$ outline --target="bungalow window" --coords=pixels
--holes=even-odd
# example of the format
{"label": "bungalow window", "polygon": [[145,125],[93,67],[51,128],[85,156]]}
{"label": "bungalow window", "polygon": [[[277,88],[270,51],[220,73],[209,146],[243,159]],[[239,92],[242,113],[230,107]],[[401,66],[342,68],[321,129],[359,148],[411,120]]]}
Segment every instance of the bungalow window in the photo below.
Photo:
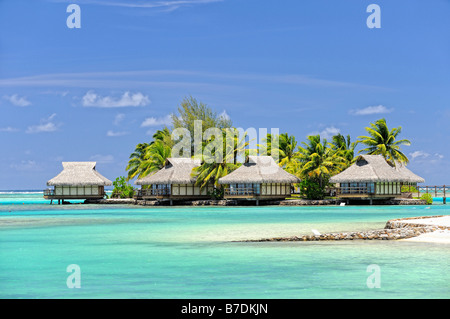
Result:
{"label": "bungalow window", "polygon": [[349,187],[349,183],[341,183],[340,185],[341,193],[345,194],[349,194],[350,192]]}
{"label": "bungalow window", "polygon": [[351,183],[341,183],[340,187],[341,189],[341,193],[344,194],[371,194],[375,193],[375,183],[366,183],[355,182]]}
{"label": "bungalow window", "polygon": [[152,194],[155,195],[169,195],[170,193],[170,184],[153,184],[152,186],[151,184]]}
{"label": "bungalow window", "polygon": [[244,183],[240,183],[236,184],[230,184],[230,194],[233,195],[249,195],[260,194],[260,184]]}
{"label": "bungalow window", "polygon": [[260,195],[260,184],[253,184],[254,193],[257,195]]}

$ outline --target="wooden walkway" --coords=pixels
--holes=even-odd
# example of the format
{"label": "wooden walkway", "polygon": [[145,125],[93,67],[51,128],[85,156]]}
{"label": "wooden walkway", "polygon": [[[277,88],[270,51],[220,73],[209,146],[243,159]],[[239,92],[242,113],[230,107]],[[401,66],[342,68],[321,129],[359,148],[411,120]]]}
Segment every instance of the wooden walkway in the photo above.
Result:
{"label": "wooden walkway", "polygon": [[422,196],[424,194],[430,194],[432,197],[437,198],[443,198],[444,205],[446,203],[446,199],[450,194],[450,186],[443,185],[441,186],[421,186],[413,187],[415,186],[410,186],[410,192],[413,196],[418,197]]}

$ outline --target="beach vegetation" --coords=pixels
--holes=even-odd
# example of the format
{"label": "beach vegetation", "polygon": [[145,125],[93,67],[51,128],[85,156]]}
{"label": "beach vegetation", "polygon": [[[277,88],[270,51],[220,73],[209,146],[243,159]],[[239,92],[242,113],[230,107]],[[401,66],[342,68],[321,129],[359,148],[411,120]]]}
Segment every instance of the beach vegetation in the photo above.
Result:
{"label": "beach vegetation", "polygon": [[325,187],[329,178],[345,169],[347,164],[346,160],[338,150],[333,149],[330,143],[328,143],[326,139],[321,139],[320,135],[312,135],[307,137],[307,142],[301,142],[303,146],[299,146],[295,158],[300,165],[297,173],[299,178],[313,180],[318,182],[321,188]]}
{"label": "beach vegetation", "polygon": [[[382,155],[393,167],[397,162],[408,163],[408,159],[402,151],[400,146],[411,145],[408,139],[399,139],[402,127],[389,129],[384,118],[366,126],[367,136],[360,136],[353,142],[350,135],[336,134],[329,141],[319,135],[309,135],[304,142],[297,141],[296,137],[287,133],[266,134],[262,145],[257,144],[257,150],[248,149],[249,143],[248,132],[232,127],[232,122],[226,112],[219,113],[191,96],[183,99],[175,114],[171,115],[171,126],[157,131],[150,142],[137,144],[134,151],[130,156],[126,169],[127,173],[126,181],[136,178],[142,178],[156,172],[164,167],[168,158],[180,156],[177,146],[182,145],[182,156],[200,160],[201,165],[193,169],[191,173],[196,179],[196,186],[203,188],[214,185],[216,192],[209,194],[214,198],[223,196],[222,185],[218,183],[219,179],[237,169],[247,158],[249,154],[267,155],[272,156],[279,166],[302,180],[302,184],[294,186],[300,190],[301,196],[311,199],[322,199],[331,177],[343,171],[355,162],[356,147],[360,144],[365,146],[358,153],[373,155]],[[418,189],[407,188],[412,193]]]}
{"label": "beach vegetation", "polygon": [[[232,127],[232,122],[230,118],[226,113],[227,112],[218,113],[204,103],[198,101],[191,96],[189,97],[185,97],[177,109],[178,114],[172,114],[171,117],[173,129],[187,129],[190,134],[191,140],[191,153],[194,155],[195,135],[200,133],[202,137],[206,130],[216,128],[223,129]],[[197,133],[195,129],[198,122],[195,121],[201,121],[201,131]]]}
{"label": "beach vegetation", "polygon": [[119,176],[121,177],[117,177],[115,181],[113,181],[113,184],[114,188],[111,195],[111,198],[133,198],[134,194],[134,190],[133,186],[128,184],[125,177],[123,176]]}
{"label": "beach vegetation", "polygon": [[[265,154],[269,156],[278,157],[276,158],[278,165],[286,169],[291,165],[294,160],[294,158],[298,144],[294,135],[290,135],[287,133],[283,133],[276,136],[272,136],[269,132],[263,140],[264,143],[262,145],[258,145],[259,153]],[[272,145],[272,141],[277,140],[277,145]],[[277,152],[276,156],[274,155],[275,151]]]}
{"label": "beach vegetation", "polygon": [[246,135],[240,136],[236,128],[227,128],[222,130],[222,141],[219,141],[221,145],[215,144],[214,141],[217,137],[213,136],[206,147],[215,146],[208,149],[202,154],[202,164],[198,167],[193,169],[192,176],[196,176],[196,186],[203,188],[210,184],[214,184],[215,188],[220,189],[223,187],[218,183],[219,179],[227,175],[236,169],[241,165],[240,163],[243,159],[239,158],[239,154],[244,154],[245,158],[249,151],[244,149],[250,144],[246,139]]}
{"label": "beach vegetation", "polygon": [[420,199],[425,200],[427,205],[429,205],[433,204],[433,198],[431,194],[427,193],[423,194],[420,198]]}
{"label": "beach vegetation", "polygon": [[162,130],[158,130],[153,136],[151,143],[141,143],[137,145],[134,152],[130,155],[130,159],[126,168],[128,174],[126,180],[128,181],[136,177],[138,178],[142,178],[163,168],[165,164],[166,159],[170,157],[173,144],[170,131],[167,127]]}
{"label": "beach vegetation", "polygon": [[355,159],[355,149],[358,144],[358,141],[354,142],[351,141],[351,139],[350,135],[345,136],[339,133],[338,134],[332,137],[331,148],[339,152],[341,156],[345,159],[347,163],[347,167],[354,163]]}
{"label": "beach vegetation", "polygon": [[314,200],[321,200],[325,198],[325,187],[320,185],[319,181],[316,179],[313,178],[309,179],[303,179],[299,184],[298,186],[300,193],[301,196],[307,199]]}
{"label": "beach vegetation", "polygon": [[369,155],[381,155],[385,158],[387,162],[394,166],[399,162],[407,164],[409,160],[405,154],[401,151],[400,147],[404,145],[410,146],[411,142],[406,139],[399,140],[398,138],[402,130],[401,126],[390,130],[389,131],[385,118],[378,120],[374,123],[370,123],[370,127],[365,128],[369,135],[367,136],[359,136],[357,143],[361,143],[367,147],[359,151],[359,153],[363,153]]}

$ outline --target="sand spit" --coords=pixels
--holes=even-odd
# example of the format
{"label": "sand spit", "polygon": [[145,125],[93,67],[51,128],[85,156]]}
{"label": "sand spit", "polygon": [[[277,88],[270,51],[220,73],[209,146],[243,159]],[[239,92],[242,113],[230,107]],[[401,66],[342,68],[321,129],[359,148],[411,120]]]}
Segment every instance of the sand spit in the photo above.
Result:
{"label": "sand spit", "polygon": [[280,237],[252,240],[246,240],[245,242],[289,241],[326,241],[349,240],[411,240],[424,242],[445,243],[450,243],[450,216],[446,215],[443,216],[419,217],[391,220],[387,222],[384,229],[364,231],[360,232],[348,232],[305,235],[304,236]]}

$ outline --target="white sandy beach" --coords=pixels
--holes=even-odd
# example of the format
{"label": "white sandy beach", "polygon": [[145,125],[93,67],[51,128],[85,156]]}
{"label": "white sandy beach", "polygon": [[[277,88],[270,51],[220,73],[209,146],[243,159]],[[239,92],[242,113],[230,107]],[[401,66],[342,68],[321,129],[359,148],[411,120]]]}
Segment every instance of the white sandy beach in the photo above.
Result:
{"label": "white sandy beach", "polygon": [[[450,244],[450,230],[440,230],[430,233],[423,234],[419,236],[407,239],[403,241],[425,242],[434,243],[439,243]],[[441,217],[432,218],[416,219],[410,219],[402,221],[405,223],[417,224],[437,226],[443,226],[450,227],[450,216],[443,216]]]}

